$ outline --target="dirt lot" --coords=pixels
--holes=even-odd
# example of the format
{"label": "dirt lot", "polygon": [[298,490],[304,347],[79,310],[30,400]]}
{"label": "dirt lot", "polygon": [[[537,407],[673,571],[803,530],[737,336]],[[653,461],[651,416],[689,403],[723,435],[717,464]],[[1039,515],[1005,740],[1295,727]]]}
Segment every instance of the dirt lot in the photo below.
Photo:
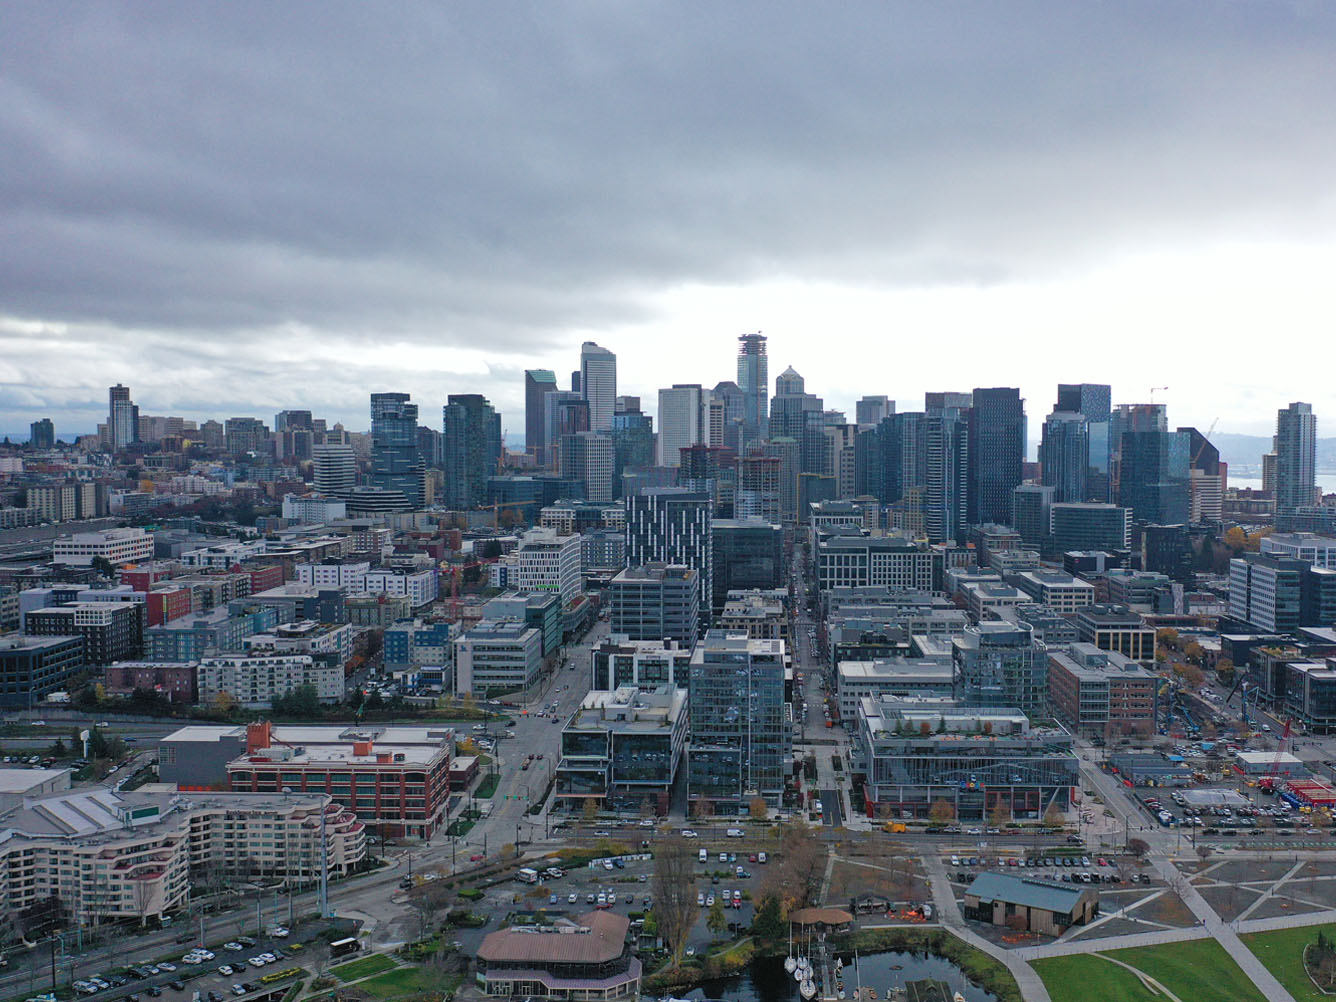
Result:
{"label": "dirt lot", "polygon": [[847,907],[848,902],[856,895],[871,893],[885,896],[893,902],[911,902],[918,903],[931,900],[931,892],[917,859],[909,857],[881,857],[876,862],[850,859],[840,856],[834,861],[826,903],[836,907]]}

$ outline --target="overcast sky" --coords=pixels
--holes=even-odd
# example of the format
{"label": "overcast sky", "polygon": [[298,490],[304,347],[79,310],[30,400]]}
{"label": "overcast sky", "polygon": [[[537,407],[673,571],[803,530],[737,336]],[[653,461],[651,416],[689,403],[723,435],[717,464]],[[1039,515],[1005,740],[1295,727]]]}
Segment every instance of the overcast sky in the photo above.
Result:
{"label": "overcast sky", "polygon": [[835,408],[876,392],[919,410],[924,390],[1020,385],[1033,424],[1051,409],[1057,381],[1112,382],[1115,402],[1167,401],[1171,423],[1269,435],[1277,408],[1296,398],[1313,402],[1322,435],[1336,432],[1333,319],[1336,253],[1336,5],[1325,2],[781,3],[173,3],[7,3],[0,13],[0,430],[25,434],[29,420],[51,415],[61,435],[92,430],[106,415],[108,384],[127,382],[142,413],[208,418],[300,408],[365,429],[371,390],[409,390],[433,427],[448,392],[487,393],[511,434],[523,434],[522,370],[549,366],[566,381],[587,338],[619,354],[619,391],[641,394],[652,411],[658,386],[735,378],[736,335],[758,329],[769,335],[771,379],[790,364]]}

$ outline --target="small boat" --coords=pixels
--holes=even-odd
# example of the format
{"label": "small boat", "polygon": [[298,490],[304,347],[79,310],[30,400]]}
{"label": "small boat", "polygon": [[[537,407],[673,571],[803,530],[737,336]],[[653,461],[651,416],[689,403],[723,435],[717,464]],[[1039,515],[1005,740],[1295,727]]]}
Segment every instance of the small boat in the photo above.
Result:
{"label": "small boat", "polygon": [[865,989],[865,990],[869,999],[873,1000],[875,1002],[878,996],[876,991],[874,987],[869,987]]}
{"label": "small boat", "polygon": [[793,973],[797,966],[797,961],[791,956],[787,956],[784,962],[784,968],[787,973]]}
{"label": "small boat", "polygon": [[835,969],[838,971],[842,969],[844,965],[841,958],[837,957],[835,961]]}
{"label": "small boat", "polygon": [[843,987],[837,987],[837,999],[843,1000],[847,997]]}
{"label": "small boat", "polygon": [[799,984],[799,991],[804,1000],[810,1000],[816,995],[816,988],[814,984],[811,980],[805,980]]}
{"label": "small boat", "polygon": [[960,991],[955,991],[953,998],[953,1002],[966,1002],[966,999]]}
{"label": "small boat", "polygon": [[903,969],[903,965],[895,964],[890,967],[891,970],[898,971]]}
{"label": "small boat", "polygon": [[792,972],[795,981],[799,983],[803,982],[808,977],[808,972],[800,968],[798,968]]}

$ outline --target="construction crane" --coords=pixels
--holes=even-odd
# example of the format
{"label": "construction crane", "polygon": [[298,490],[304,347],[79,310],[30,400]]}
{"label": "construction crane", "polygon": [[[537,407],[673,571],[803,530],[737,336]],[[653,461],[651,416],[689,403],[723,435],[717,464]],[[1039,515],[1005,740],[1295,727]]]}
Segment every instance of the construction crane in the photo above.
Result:
{"label": "construction crane", "polygon": [[1277,751],[1267,772],[1259,782],[1259,787],[1269,793],[1274,793],[1279,774],[1281,764],[1286,751],[1292,728],[1292,718],[1286,717],[1283,731],[1278,742]]}
{"label": "construction crane", "polygon": [[1191,467],[1195,468],[1200,457],[1205,448],[1209,443],[1209,439],[1215,428],[1218,422],[1219,418],[1217,417],[1213,419],[1207,431],[1202,437],[1202,441],[1191,460]]}
{"label": "construction crane", "polygon": [[1154,405],[1154,399],[1156,391],[1166,391],[1170,388],[1167,386],[1162,386],[1158,387],[1150,387],[1150,403]]}

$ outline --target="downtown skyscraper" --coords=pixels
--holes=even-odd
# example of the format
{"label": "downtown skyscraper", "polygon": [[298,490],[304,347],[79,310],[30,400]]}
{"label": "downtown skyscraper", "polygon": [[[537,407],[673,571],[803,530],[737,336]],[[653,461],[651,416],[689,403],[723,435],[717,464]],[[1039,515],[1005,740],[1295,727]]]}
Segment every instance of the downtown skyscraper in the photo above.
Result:
{"label": "downtown skyscraper", "polygon": [[597,432],[607,432],[611,430],[617,392],[617,375],[616,354],[592,342],[586,342],[582,345],[580,359],[580,380],[579,391],[589,405],[589,430]]}
{"label": "downtown skyscraper", "polygon": [[396,491],[403,495],[408,510],[418,510],[425,506],[425,466],[419,449],[417,431],[418,409],[408,393],[384,392],[371,394],[370,405],[372,441],[370,486],[387,491]]}
{"label": "downtown skyscraper", "polygon": [[1278,411],[1274,444],[1275,462],[1275,498],[1277,511],[1313,505],[1316,499],[1316,419],[1309,403],[1293,402],[1288,407]]}
{"label": "downtown skyscraper", "polygon": [[545,394],[559,390],[555,372],[547,369],[525,370],[525,452],[540,463],[544,462],[547,443],[545,432]]}
{"label": "downtown skyscraper", "polygon": [[444,499],[446,504],[458,508],[475,507],[486,503],[488,477],[497,472],[502,450],[500,417],[486,398],[479,394],[450,394],[443,409],[443,435]]}
{"label": "downtown skyscraper", "polygon": [[740,336],[737,366],[737,384],[744,397],[743,420],[743,446],[749,445],[764,436],[767,432],[769,416],[768,401],[768,371],[767,338],[758,332]]}
{"label": "downtown skyscraper", "polygon": [[968,517],[971,524],[1008,524],[1011,518],[1012,492],[1022,481],[1022,468],[1025,457],[1027,433],[1024,403],[1018,388],[976,388],[972,395],[972,405],[969,415],[969,490]]}
{"label": "downtown skyscraper", "polygon": [[120,384],[109,387],[109,409],[107,429],[107,441],[111,451],[117,452],[139,441],[138,419],[139,415],[138,407],[131,401],[129,388]]}

